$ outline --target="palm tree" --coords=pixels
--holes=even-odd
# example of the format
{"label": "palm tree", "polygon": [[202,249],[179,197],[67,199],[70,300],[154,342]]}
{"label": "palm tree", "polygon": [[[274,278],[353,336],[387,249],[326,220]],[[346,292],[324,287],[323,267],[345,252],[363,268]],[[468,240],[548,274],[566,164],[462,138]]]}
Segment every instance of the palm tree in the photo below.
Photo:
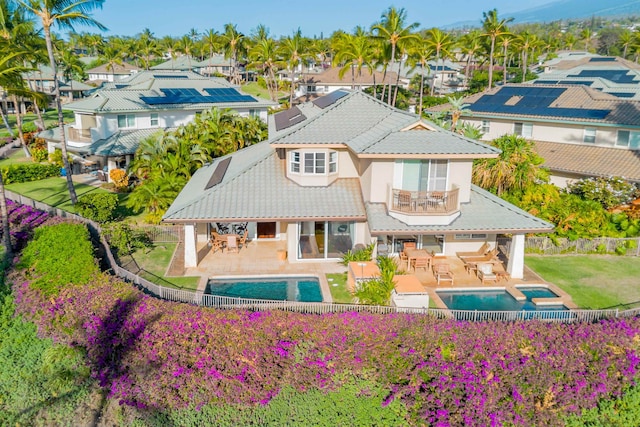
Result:
{"label": "palm tree", "polygon": [[97,8],[101,8],[104,0],[26,0],[17,0],[19,4],[29,12],[39,18],[42,26],[53,76],[55,97],[58,114],[58,123],[60,132],[62,155],[63,162],[66,172],[67,184],[72,204],[77,203],[77,197],[72,179],[72,173],[68,159],[66,137],[64,131],[64,120],[58,81],[56,64],[51,34],[51,27],[56,24],[63,28],[73,29],[74,24],[90,25],[105,30],[104,26],[90,17],[90,13]]}
{"label": "palm tree", "polygon": [[593,34],[592,30],[588,28],[584,28],[580,33],[580,37],[584,42],[585,49],[586,51],[590,51],[591,46],[591,42],[593,38]]}
{"label": "palm tree", "polygon": [[98,58],[104,64],[106,64],[106,70],[111,71],[112,81],[115,81],[115,67],[118,65],[123,65],[122,52],[115,47],[111,45],[106,45],[102,51]]}
{"label": "palm tree", "polygon": [[300,29],[298,29],[294,34],[283,39],[280,44],[279,51],[287,65],[291,80],[289,105],[291,106],[293,102],[295,85],[296,83],[296,70],[300,65],[305,63],[309,55],[306,41],[302,36]]}
{"label": "palm tree", "polygon": [[633,44],[634,40],[634,34],[630,30],[626,29],[620,34],[619,38],[619,42],[623,48],[623,54],[622,56],[625,60],[627,57],[628,48]]}
{"label": "palm tree", "polygon": [[451,126],[450,130],[455,133],[457,124],[462,114],[469,111],[467,108],[470,105],[463,102],[464,97],[460,96],[461,97],[447,97],[449,104],[449,113],[451,116]]}
{"label": "palm tree", "polygon": [[61,69],[61,73],[64,77],[65,81],[69,83],[71,91],[70,92],[70,99],[73,100],[73,81],[74,77],[79,76],[81,79],[85,74],[85,68],[84,64],[75,53],[70,50],[63,50],[59,56],[59,61]]}
{"label": "palm tree", "polygon": [[350,69],[352,78],[352,89],[355,89],[355,76],[361,77],[362,73],[362,69],[365,65],[371,74],[373,71],[372,59],[373,51],[369,37],[363,34],[358,35],[354,35],[343,33],[334,43],[335,54],[333,60],[334,66],[341,66],[338,74],[341,80],[345,73]]}
{"label": "palm tree", "polygon": [[516,190],[523,190],[535,183],[548,181],[548,172],[541,167],[544,160],[535,153],[533,142],[529,141],[522,137],[511,134],[496,139],[491,143],[502,151],[498,158],[475,160],[472,175],[473,183],[486,189],[494,191],[497,195]]}
{"label": "palm tree", "polygon": [[[449,34],[443,32],[437,28],[433,28],[427,31],[425,39],[428,48],[429,48],[435,53],[436,65],[433,83],[431,86],[431,96],[433,96],[435,87],[435,76],[437,76],[440,60],[442,59],[444,69],[444,59],[451,57],[452,53],[450,49],[454,46],[454,41]],[[441,90],[443,77],[441,78],[440,85]]]}
{"label": "palm tree", "polygon": [[516,37],[516,42],[518,46],[521,50],[522,64],[522,82],[525,82],[526,78],[528,59],[529,52],[534,53],[536,49],[540,46],[540,41],[535,34],[529,33],[527,30]]}
{"label": "palm tree", "polygon": [[[136,44],[136,49],[142,56],[142,61],[145,69],[148,70],[150,69],[151,59],[152,56],[158,56],[162,54],[162,50],[158,45],[157,41],[150,32],[143,32],[139,37]],[[148,29],[145,30],[149,31]]]}
{"label": "palm tree", "polygon": [[476,61],[475,60],[476,55],[482,47],[481,40],[481,33],[477,30],[473,30],[468,33],[462,36],[459,45],[466,57],[465,79],[466,81],[474,75],[470,71],[471,63]]}
{"label": "palm tree", "polygon": [[484,35],[490,39],[490,46],[488,78],[488,89],[492,89],[495,47],[496,41],[499,36],[508,32],[507,23],[511,22],[514,18],[504,19],[499,19],[497,9],[493,9],[487,12],[483,12],[483,25]]}
{"label": "palm tree", "polygon": [[[397,48],[399,44],[409,43],[417,38],[416,34],[412,33],[419,25],[417,22],[405,26],[407,13],[403,7],[399,10],[392,6],[386,12],[381,15],[381,21],[373,25],[371,29],[374,38],[380,40],[384,41],[391,46],[390,59],[390,68],[394,71],[395,60],[397,52]],[[392,101],[391,86],[391,82],[389,82],[388,104],[391,105]]]}
{"label": "palm tree", "polygon": [[432,57],[433,51],[425,39],[420,37],[413,42],[408,50],[408,65],[414,68],[420,66],[420,71],[415,75],[419,75],[420,79],[418,109],[417,113],[422,118],[425,73],[428,67],[427,64],[428,60]]}
{"label": "palm tree", "polygon": [[566,33],[563,39],[563,41],[564,45],[567,50],[573,50],[574,45],[577,41],[574,34],[569,32],[567,33]]}
{"label": "palm tree", "polygon": [[248,68],[261,69],[272,101],[276,101],[277,97],[278,85],[275,74],[277,70],[279,62],[277,55],[277,46],[274,40],[270,38],[259,39],[250,50],[248,55],[251,61],[248,65]]}
{"label": "palm tree", "polygon": [[190,36],[186,35],[179,40],[177,50],[187,56],[188,64],[191,69],[191,59],[193,55],[193,51],[195,47],[195,42]]}
{"label": "palm tree", "polygon": [[507,66],[509,58],[509,46],[514,39],[512,33],[505,33],[500,36],[499,41],[502,46],[503,50],[502,54],[503,56],[503,84],[506,84],[508,71],[507,70]]}
{"label": "palm tree", "polygon": [[225,31],[221,36],[222,43],[225,56],[230,62],[230,82],[240,85],[241,81],[237,68],[239,56],[245,52],[244,40],[245,36],[237,30],[237,26],[229,23],[224,26]]}
{"label": "palm tree", "polygon": [[220,34],[216,31],[210,28],[203,36],[202,40],[205,47],[208,48],[209,58],[209,66],[212,67],[212,61],[214,53],[216,53],[220,47]]}

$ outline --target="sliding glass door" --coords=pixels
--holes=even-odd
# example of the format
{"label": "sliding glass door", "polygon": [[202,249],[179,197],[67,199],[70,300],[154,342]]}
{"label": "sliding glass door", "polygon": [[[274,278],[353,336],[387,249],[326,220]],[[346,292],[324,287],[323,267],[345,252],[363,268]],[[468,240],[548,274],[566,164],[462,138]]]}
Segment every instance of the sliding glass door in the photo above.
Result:
{"label": "sliding glass door", "polygon": [[327,259],[340,258],[349,250],[353,248],[355,226],[353,222],[315,221],[299,222],[298,249],[298,259]]}

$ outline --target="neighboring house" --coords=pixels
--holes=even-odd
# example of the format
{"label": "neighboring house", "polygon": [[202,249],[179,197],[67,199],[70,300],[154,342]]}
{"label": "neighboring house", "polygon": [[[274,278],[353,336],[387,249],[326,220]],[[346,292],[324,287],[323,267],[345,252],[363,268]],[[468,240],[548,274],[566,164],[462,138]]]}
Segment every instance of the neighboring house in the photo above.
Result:
{"label": "neighboring house", "polygon": [[569,84],[582,85],[613,95],[619,98],[634,100],[640,100],[640,64],[617,57],[602,56],[594,54],[581,52],[564,52],[560,56],[542,64],[543,72],[539,74],[539,78],[528,83],[536,85],[540,84],[545,85],[565,85]]}
{"label": "neighboring house", "polygon": [[185,224],[185,267],[195,267],[199,261],[198,253],[209,241],[210,232],[238,223],[258,245],[262,239],[286,241],[289,262],[335,261],[356,245],[374,242],[387,245],[389,252],[398,252],[407,240],[440,254],[454,255],[456,251],[476,249],[483,241],[496,242],[497,234],[512,233],[508,269],[514,279],[523,277],[524,234],[552,231],[553,226],[471,184],[473,159],[498,157],[498,149],[439,128],[413,114],[396,109],[359,91],[337,91],[313,101],[273,115],[273,133],[268,140],[215,160],[197,171],[166,212],[163,222]]}
{"label": "neighboring house", "polygon": [[296,97],[319,95],[325,95],[341,89],[357,89],[362,90],[376,86],[380,87],[391,82],[395,85],[397,81],[402,88],[407,88],[409,83],[407,79],[402,79],[398,82],[398,75],[394,72],[390,72],[384,73],[379,71],[373,72],[367,67],[363,67],[360,74],[355,67],[351,70],[346,71],[342,77],[339,76],[340,68],[334,67],[323,71],[310,73],[303,73],[298,80],[298,86],[296,92]]}
{"label": "neighboring house", "polygon": [[[23,79],[27,82],[27,86],[33,90],[53,96],[55,88],[53,77],[53,73],[50,67],[45,65],[40,65],[37,71],[33,71],[23,74]],[[86,93],[94,89],[94,87],[78,81],[64,79],[58,70],[58,82],[63,103],[69,102],[75,99],[83,98]],[[29,99],[28,103],[32,103]]]}
{"label": "neighboring house", "polygon": [[103,64],[94,68],[87,70],[88,80],[96,82],[112,82],[124,79],[142,70],[138,67],[124,62],[121,64],[114,64],[112,68],[109,64]]}
{"label": "neighboring house", "polygon": [[[551,182],[564,188],[569,181],[592,176],[621,176],[632,182],[640,182],[640,101],[622,99],[582,85],[574,85],[510,84],[465,98],[464,102],[469,105],[463,110],[460,121],[480,128],[483,133],[482,140],[490,141],[506,134],[516,134],[535,141],[538,153],[546,160],[544,164],[551,172]],[[431,110],[446,110],[447,106],[440,106]]]}
{"label": "neighboring house", "polygon": [[[137,149],[140,141],[155,132],[177,127],[191,122],[198,113],[213,107],[234,109],[242,116],[255,116],[267,122],[267,109],[275,103],[245,94],[222,78],[208,78],[192,72],[142,71],[122,80],[107,84],[88,98],[64,106],[75,113],[75,123],[65,127],[68,151],[74,155],[79,167],[85,162],[101,169],[110,169],[126,167]],[[40,132],[39,136],[47,140],[49,151],[55,150],[60,143],[59,128]]]}
{"label": "neighboring house", "polygon": [[449,60],[441,59],[437,61],[433,60],[427,61],[424,69],[420,63],[413,67],[408,65],[404,60],[401,65],[395,64],[392,70],[390,67],[387,71],[400,72],[401,79],[409,82],[417,75],[422,75],[425,79],[425,91],[429,91],[430,86],[434,86],[434,94],[450,94],[466,90],[467,86],[462,66]]}
{"label": "neighboring house", "polygon": [[150,70],[155,71],[165,70],[178,71],[191,71],[198,67],[195,65],[201,62],[197,59],[187,55],[182,55],[175,58],[171,58],[164,62],[154,66],[150,67]]}
{"label": "neighboring house", "polygon": [[207,76],[224,75],[225,77],[229,77],[231,72],[231,65],[234,60],[227,59],[221,54],[214,54],[214,55],[202,61],[197,61],[192,63],[194,72],[195,71],[201,74]]}

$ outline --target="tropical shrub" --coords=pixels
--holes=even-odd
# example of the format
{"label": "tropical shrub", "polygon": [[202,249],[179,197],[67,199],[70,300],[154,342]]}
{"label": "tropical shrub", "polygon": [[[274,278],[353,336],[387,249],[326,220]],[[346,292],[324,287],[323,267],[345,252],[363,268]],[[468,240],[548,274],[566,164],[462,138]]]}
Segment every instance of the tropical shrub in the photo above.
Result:
{"label": "tropical shrub", "polygon": [[571,193],[575,194],[586,200],[592,200],[601,203],[605,209],[609,209],[630,202],[634,197],[637,190],[636,186],[630,183],[621,177],[612,177],[608,178],[600,177],[584,178],[569,184],[566,189]]}
{"label": "tropical shrub", "polygon": [[64,223],[51,226],[37,228],[32,239],[23,250],[20,266],[29,269],[27,276],[31,282],[31,286],[40,291],[47,297],[55,296],[64,288],[71,284],[86,285],[94,275],[99,272],[98,266],[93,254],[93,249],[86,226],[79,224]]}
{"label": "tropical shrub", "polygon": [[114,184],[116,191],[122,191],[128,188],[129,182],[129,177],[124,169],[112,169],[109,174],[111,180]]}
{"label": "tropical shrub", "polygon": [[[62,158],[62,151],[56,149],[55,151],[49,154],[49,162],[59,167],[60,168],[64,167],[63,161]],[[68,156],[69,164],[73,164],[73,160],[70,155]]]}
{"label": "tropical shrub", "polygon": [[[52,220],[48,213],[38,210],[26,205],[17,204],[11,200],[7,199],[7,206],[8,218],[13,247],[17,251],[21,250],[24,245],[31,236],[33,229]],[[0,236],[4,233],[0,229]]]}
{"label": "tropical shrub", "polygon": [[640,425],[640,388],[636,385],[625,390],[622,396],[609,400],[601,400],[596,407],[585,410],[580,414],[573,414],[567,417],[565,421],[567,427],[597,426],[608,427],[623,427]]}
{"label": "tropical shrub", "polygon": [[150,247],[152,243],[148,236],[143,232],[132,229],[128,224],[121,222],[113,222],[103,225],[103,232],[112,249],[116,250],[116,255],[120,257],[130,254],[136,250]]}
{"label": "tropical shrub", "polygon": [[40,163],[46,161],[48,157],[48,154],[47,149],[43,148],[31,148],[30,151],[32,158],[33,162]]}
{"label": "tropical shrub", "polygon": [[375,244],[373,243],[368,245],[363,248],[354,250],[349,250],[342,256],[341,263],[346,266],[349,262],[362,261],[372,261],[373,250],[375,249]]}
{"label": "tropical shrub", "polygon": [[34,181],[52,177],[60,176],[60,167],[56,165],[52,164],[26,163],[24,164],[14,164],[2,169],[4,184],[20,183]]}
{"label": "tropical shrub", "polygon": [[92,193],[86,194],[80,197],[75,207],[77,213],[84,217],[100,223],[108,222],[114,219],[119,203],[119,199],[116,194],[104,192],[106,193]]}

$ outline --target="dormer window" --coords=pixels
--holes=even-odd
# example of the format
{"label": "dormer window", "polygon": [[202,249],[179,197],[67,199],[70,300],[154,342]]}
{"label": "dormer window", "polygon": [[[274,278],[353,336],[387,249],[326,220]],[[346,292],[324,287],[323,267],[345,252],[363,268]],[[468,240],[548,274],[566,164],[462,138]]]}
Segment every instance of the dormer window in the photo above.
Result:
{"label": "dormer window", "polygon": [[337,152],[333,151],[294,151],[290,153],[289,170],[292,173],[308,175],[324,175],[337,173],[337,161],[338,157]]}

